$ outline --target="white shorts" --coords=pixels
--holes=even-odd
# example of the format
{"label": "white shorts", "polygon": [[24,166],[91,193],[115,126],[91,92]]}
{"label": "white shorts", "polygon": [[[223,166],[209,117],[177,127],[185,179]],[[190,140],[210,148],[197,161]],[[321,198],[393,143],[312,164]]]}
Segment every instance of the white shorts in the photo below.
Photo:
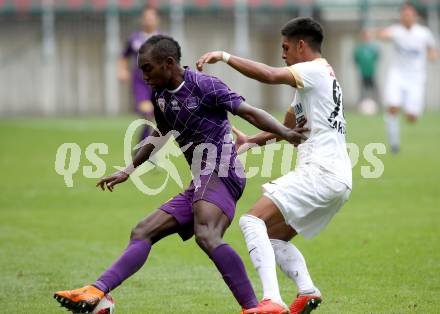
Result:
{"label": "white shorts", "polygon": [[308,239],[318,234],[329,222],[347,200],[351,191],[346,185],[330,177],[328,173],[316,166],[309,165],[295,170],[273,181],[266,183],[262,187],[265,196],[272,200],[284,217],[285,221],[298,233]]}
{"label": "white shorts", "polygon": [[424,108],[425,86],[425,80],[421,79],[417,80],[412,77],[404,77],[396,71],[391,70],[388,76],[385,92],[385,107],[402,107],[405,112],[419,117],[423,112]]}

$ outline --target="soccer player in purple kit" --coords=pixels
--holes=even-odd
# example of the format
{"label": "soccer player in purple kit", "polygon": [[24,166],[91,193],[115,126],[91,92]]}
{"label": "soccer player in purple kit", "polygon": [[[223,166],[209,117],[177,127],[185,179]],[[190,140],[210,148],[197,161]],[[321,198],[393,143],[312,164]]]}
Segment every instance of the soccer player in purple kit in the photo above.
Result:
{"label": "soccer player in purple kit", "polygon": [[[241,117],[260,129],[276,134],[294,144],[298,144],[305,136],[301,133],[307,131],[301,125],[294,129],[287,128],[269,114],[246,103],[242,97],[233,92],[217,78],[180,66],[181,53],[179,44],[169,36],[158,35],[150,38],[139,50],[138,63],[144,78],[154,90],[153,105],[158,130],[153,131],[151,136],[157,138],[172,130],[179,132],[176,139],[191,167],[194,178],[187,189],[164,204],[143,220],[133,229],[128,246],[121,256],[91,285],[75,290],[56,292],[54,296],[61,305],[73,311],[88,312],[93,310],[105,294],[114,289],[143,266],[153,245],[170,234],[178,233],[184,241],[195,235],[195,241],[214,263],[237,301],[244,310],[256,307],[258,303],[241,258],[223,239],[223,235],[234,217],[236,203],[242,194],[245,184],[244,170],[238,160],[231,134],[231,126],[227,116],[228,112]],[[113,191],[114,186],[127,180],[136,167],[148,160],[157,147],[149,142],[139,149],[131,165],[126,168],[100,180],[96,186]],[[214,165],[210,173],[193,171],[201,168],[194,164],[201,155],[202,169]],[[259,313],[272,313],[270,308],[259,308]],[[230,154],[225,157],[224,147],[228,147]]]}
{"label": "soccer player in purple kit", "polygon": [[[127,82],[131,80],[131,86],[135,104],[135,112],[148,120],[153,120],[153,106],[151,100],[153,92],[152,89],[143,79],[142,71],[137,66],[137,57],[138,51],[142,44],[152,36],[159,34],[158,29],[160,22],[160,18],[158,12],[155,8],[149,6],[145,6],[141,15],[141,24],[142,30],[134,32],[129,38],[126,43],[122,55],[118,61],[118,79],[123,82]],[[150,127],[146,125],[140,135],[140,142],[151,133]],[[133,67],[130,74],[130,63],[131,62]]]}

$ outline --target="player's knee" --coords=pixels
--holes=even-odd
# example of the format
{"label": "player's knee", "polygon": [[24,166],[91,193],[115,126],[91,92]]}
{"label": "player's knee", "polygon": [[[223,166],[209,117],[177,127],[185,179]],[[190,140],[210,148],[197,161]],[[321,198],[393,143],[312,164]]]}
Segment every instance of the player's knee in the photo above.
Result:
{"label": "player's knee", "polygon": [[131,240],[145,240],[150,243],[153,243],[152,239],[154,238],[155,234],[154,235],[154,230],[148,226],[149,225],[142,222],[141,222],[137,224],[137,226],[132,229],[130,237]]}
{"label": "player's knee", "polygon": [[130,239],[132,240],[136,240],[145,239],[145,235],[143,233],[141,228],[138,227],[140,226],[137,226],[133,228],[130,235]]}
{"label": "player's knee", "polygon": [[201,248],[206,252],[210,252],[214,249],[219,245],[221,244],[222,240],[221,241],[221,236],[206,227],[196,227],[195,230],[195,240],[196,242],[199,246]]}
{"label": "player's knee", "polygon": [[198,245],[203,249],[209,248],[208,247],[211,240],[207,230],[197,230],[196,228],[195,233],[195,240]]}

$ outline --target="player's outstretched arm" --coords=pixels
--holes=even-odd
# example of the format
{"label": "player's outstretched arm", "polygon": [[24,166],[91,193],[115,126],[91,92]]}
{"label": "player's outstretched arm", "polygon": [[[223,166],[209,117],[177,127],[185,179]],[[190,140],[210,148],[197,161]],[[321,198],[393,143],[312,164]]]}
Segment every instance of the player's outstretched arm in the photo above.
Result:
{"label": "player's outstretched arm", "polygon": [[392,39],[392,32],[390,27],[387,27],[383,28],[371,28],[367,30],[366,31],[369,38],[375,39],[375,38],[384,40],[388,40]]}
{"label": "player's outstretched arm", "polygon": [[[129,166],[122,170],[116,172],[109,176],[103,178],[96,184],[97,188],[98,186],[104,191],[106,186],[111,193],[115,185],[125,182],[129,177],[130,175],[135,169],[137,167],[149,159],[154,149],[156,153],[165,143],[155,143],[156,145],[151,143],[147,143],[140,148],[137,152],[132,162]],[[160,138],[160,134],[155,130],[150,136],[156,137]],[[157,145],[161,146],[155,150]]]}
{"label": "player's outstretched arm", "polygon": [[[254,135],[249,136],[237,129],[238,128],[233,127],[232,130],[236,137],[236,146],[238,154],[242,153],[254,145],[263,146],[267,144],[270,141],[274,139],[277,141],[283,140],[283,138],[273,133],[264,131]],[[300,124],[296,125],[295,114],[290,110],[288,110],[285,115],[283,124],[287,127],[294,130],[299,133],[304,132],[309,130],[303,126],[308,122],[304,119]]]}
{"label": "player's outstretched arm", "polygon": [[264,132],[258,134],[250,139],[252,143],[259,145],[265,145],[268,140],[275,138],[283,138],[295,145],[299,145],[302,140],[306,140],[307,138],[303,133],[309,130],[303,127],[293,128],[288,127],[282,124],[270,114],[263,110],[254,107],[243,101],[235,113]]}
{"label": "player's outstretched arm", "polygon": [[269,141],[275,138],[282,138],[275,134],[268,132],[262,132],[252,136],[249,136],[240,130],[235,127],[232,127],[232,131],[236,137],[235,141],[235,145],[237,153],[240,154],[246,151],[255,145],[262,146],[266,145]]}
{"label": "player's outstretched arm", "polygon": [[223,51],[213,51],[205,54],[196,62],[196,66],[199,71],[202,71],[204,64],[208,63],[212,64],[219,61],[223,61],[247,77],[269,84],[284,84],[296,87],[296,82],[290,71],[285,67],[272,67],[265,64],[236,56],[231,55]]}

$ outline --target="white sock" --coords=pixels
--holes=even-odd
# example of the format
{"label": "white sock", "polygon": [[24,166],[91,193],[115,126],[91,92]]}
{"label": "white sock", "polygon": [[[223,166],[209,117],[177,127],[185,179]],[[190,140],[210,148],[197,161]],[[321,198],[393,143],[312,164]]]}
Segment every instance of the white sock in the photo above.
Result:
{"label": "white sock", "polygon": [[263,288],[263,299],[269,299],[280,304],[284,304],[280,295],[276,271],[276,266],[275,255],[268,236],[266,226],[263,220],[251,215],[244,215],[239,219],[239,224],[245,239],[250,256],[254,266],[260,277]]}
{"label": "white sock", "polygon": [[304,257],[301,253],[292,243],[280,240],[274,239],[270,240],[275,253],[276,261],[284,273],[296,283],[298,290],[300,294],[320,293],[318,289],[314,285],[307,268]]}
{"label": "white sock", "polygon": [[398,149],[400,146],[400,135],[399,120],[399,116],[388,113],[386,113],[385,116],[385,120],[387,131],[389,142],[391,147],[394,148]]}

